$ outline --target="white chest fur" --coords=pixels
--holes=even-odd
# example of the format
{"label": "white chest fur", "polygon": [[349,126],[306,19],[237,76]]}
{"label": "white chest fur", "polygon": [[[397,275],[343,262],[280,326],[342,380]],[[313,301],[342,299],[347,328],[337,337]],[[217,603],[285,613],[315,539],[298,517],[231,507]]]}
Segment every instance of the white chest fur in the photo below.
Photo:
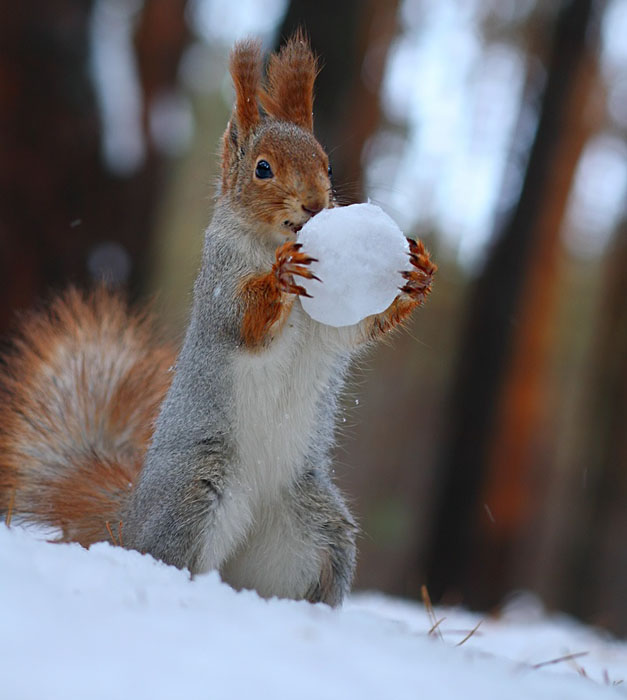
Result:
{"label": "white chest fur", "polygon": [[259,496],[271,498],[302,469],[304,457],[315,428],[317,406],[328,385],[334,368],[335,356],[321,341],[315,322],[305,315],[299,303],[295,303],[285,326],[269,347],[258,353],[242,352],[235,361],[234,372],[236,441],[240,464],[242,485],[251,489]]}

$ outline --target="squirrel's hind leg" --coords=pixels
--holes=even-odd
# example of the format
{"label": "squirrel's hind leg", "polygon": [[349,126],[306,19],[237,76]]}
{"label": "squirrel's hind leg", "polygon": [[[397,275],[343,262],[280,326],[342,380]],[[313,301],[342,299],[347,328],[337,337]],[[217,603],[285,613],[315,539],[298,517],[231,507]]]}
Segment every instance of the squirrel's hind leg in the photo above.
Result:
{"label": "squirrel's hind leg", "polygon": [[357,528],[339,492],[327,476],[315,470],[309,470],[289,489],[284,493],[280,501],[266,508],[259,518],[245,545],[221,570],[222,579],[237,589],[254,589],[263,597],[276,597],[308,600],[312,602],[323,602],[333,606],[339,605],[349,591],[355,566],[355,541]]}
{"label": "squirrel's hind leg", "polygon": [[323,602],[333,606],[339,605],[350,591],[356,563],[356,539],[358,528],[340,492],[327,476],[310,470],[304,474],[299,481],[291,504],[294,517],[298,520],[300,527],[312,537],[311,545],[319,560],[319,568],[305,596],[309,602]]}

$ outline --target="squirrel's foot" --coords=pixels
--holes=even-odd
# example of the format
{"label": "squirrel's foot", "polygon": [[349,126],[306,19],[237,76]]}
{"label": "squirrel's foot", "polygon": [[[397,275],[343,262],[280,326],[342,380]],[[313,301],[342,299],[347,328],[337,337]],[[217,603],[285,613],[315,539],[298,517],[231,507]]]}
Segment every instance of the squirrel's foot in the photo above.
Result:
{"label": "squirrel's foot", "polygon": [[280,287],[281,291],[302,296],[310,297],[305,288],[295,283],[294,275],[306,278],[319,280],[319,278],[306,267],[317,260],[299,251],[303,245],[292,241],[288,241],[277,249],[276,254],[276,261],[272,268]]}
{"label": "squirrel's foot", "polygon": [[399,289],[403,293],[419,304],[423,303],[430,291],[434,275],[438,267],[430,260],[429,254],[421,240],[415,241],[408,238],[410,250],[409,255],[412,269],[401,273],[406,281],[405,285]]}

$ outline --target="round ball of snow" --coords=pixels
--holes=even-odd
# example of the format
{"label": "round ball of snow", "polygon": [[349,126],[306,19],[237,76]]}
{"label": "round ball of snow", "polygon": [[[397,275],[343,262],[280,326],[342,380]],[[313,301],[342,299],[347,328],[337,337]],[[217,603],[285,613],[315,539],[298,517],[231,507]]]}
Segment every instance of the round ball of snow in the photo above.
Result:
{"label": "round ball of snow", "polygon": [[303,308],[314,319],[325,324],[338,327],[355,324],[367,316],[384,311],[392,302],[405,282],[400,272],[410,268],[407,240],[395,222],[377,206],[369,203],[323,210],[304,225],[299,235],[302,251],[318,261],[311,263],[310,269],[321,281],[298,278],[297,283],[302,285],[313,298],[300,297]]}

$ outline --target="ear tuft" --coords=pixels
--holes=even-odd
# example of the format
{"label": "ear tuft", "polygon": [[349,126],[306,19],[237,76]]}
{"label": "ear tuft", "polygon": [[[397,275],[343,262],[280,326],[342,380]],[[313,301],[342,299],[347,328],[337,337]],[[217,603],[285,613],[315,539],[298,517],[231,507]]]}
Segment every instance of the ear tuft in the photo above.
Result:
{"label": "ear tuft", "polygon": [[269,115],[277,119],[294,123],[303,128],[313,132],[313,89],[318,70],[318,62],[311,50],[308,39],[299,28],[292,36],[279,52],[270,57],[267,70],[267,88],[259,94],[262,106]]}
{"label": "ear tuft", "polygon": [[236,93],[236,112],[237,122],[240,132],[245,136],[260,120],[258,101],[261,83],[262,62],[261,55],[261,43],[256,40],[248,39],[236,43],[231,53],[230,60],[230,70]]}

